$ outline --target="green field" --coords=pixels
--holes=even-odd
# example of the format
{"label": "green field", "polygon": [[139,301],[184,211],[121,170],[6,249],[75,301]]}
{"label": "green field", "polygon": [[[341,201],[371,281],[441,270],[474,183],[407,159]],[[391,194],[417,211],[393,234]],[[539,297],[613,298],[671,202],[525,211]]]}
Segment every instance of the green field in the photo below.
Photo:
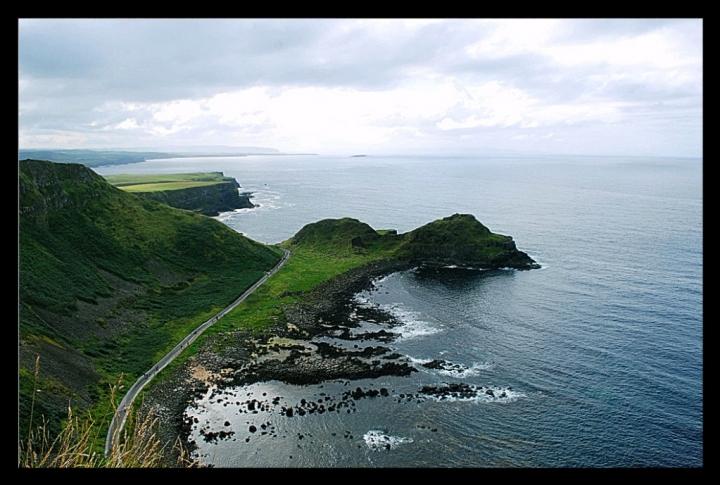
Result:
{"label": "green field", "polygon": [[224,177],[221,172],[213,172],[201,173],[171,174],[125,174],[111,175],[104,177],[109,183],[119,188],[128,192],[148,192],[174,190],[202,186],[207,186],[234,180],[229,177]]}

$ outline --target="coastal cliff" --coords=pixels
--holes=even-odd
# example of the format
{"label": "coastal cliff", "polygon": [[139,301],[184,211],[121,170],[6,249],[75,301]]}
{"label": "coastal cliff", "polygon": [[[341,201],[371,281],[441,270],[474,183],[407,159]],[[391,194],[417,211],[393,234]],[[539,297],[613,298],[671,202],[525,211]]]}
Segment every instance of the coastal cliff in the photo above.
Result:
{"label": "coastal cliff", "polygon": [[221,212],[231,211],[236,209],[257,207],[250,200],[252,196],[250,192],[239,193],[240,185],[233,177],[227,177],[221,172],[200,172],[198,173],[151,174],[122,174],[105,176],[106,181],[125,192],[129,192],[141,197],[163,203],[176,208],[193,211],[208,216],[216,216]]}
{"label": "coastal cliff", "polygon": [[240,187],[236,180],[229,180],[212,185],[148,192],[133,192],[137,195],[166,204],[172,207],[194,211],[209,216],[216,216],[221,212],[225,212],[243,208],[253,208],[257,206],[251,202],[252,193],[238,193]]}

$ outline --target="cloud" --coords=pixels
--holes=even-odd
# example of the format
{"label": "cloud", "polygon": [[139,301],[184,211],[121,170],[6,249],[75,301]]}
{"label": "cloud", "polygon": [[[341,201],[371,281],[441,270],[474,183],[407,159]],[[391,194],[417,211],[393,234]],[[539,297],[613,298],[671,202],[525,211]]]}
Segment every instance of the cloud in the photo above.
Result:
{"label": "cloud", "polygon": [[[639,139],[647,137],[658,141],[638,143],[640,152],[651,146],[660,154],[682,149],[702,153],[703,20],[587,19],[452,20],[430,19],[20,19],[18,43],[19,140],[22,146],[47,146],[48,142],[124,146],[172,143],[245,145],[261,143],[288,151],[372,147],[383,151],[437,143],[439,148],[472,150],[478,140],[524,140],[541,150],[546,142],[558,149],[558,140],[570,138],[563,130],[580,126],[589,151],[598,150],[592,128],[604,134],[631,126]],[[678,119],[684,120],[684,142],[671,134]],[[630,142],[616,146],[627,152]],[[550,129],[556,136],[544,138]],[[612,135],[606,147],[612,151]]]}

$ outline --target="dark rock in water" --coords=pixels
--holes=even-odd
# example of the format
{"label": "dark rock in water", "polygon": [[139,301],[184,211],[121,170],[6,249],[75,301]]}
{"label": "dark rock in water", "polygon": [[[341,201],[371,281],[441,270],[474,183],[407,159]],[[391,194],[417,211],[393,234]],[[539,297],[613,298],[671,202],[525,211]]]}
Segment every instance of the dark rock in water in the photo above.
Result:
{"label": "dark rock in water", "polygon": [[477,394],[477,387],[462,383],[455,383],[447,384],[447,383],[441,386],[423,386],[419,393],[422,394],[434,396],[440,399],[449,398],[451,397],[456,398],[467,399],[475,397]]}
{"label": "dark rock in water", "polygon": [[426,368],[431,369],[444,369],[445,367],[445,361],[443,360],[435,359],[431,361],[426,363],[422,363],[421,365]]}

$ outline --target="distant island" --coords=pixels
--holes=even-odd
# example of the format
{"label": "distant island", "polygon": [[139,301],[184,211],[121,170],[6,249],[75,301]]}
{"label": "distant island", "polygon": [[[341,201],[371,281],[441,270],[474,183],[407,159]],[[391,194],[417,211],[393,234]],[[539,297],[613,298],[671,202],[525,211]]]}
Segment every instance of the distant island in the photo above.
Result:
{"label": "distant island", "polygon": [[251,192],[239,193],[240,185],[234,178],[224,176],[222,172],[210,172],[208,173],[169,174],[136,174],[114,175],[105,176],[106,180],[113,185],[125,191],[181,209],[190,210],[209,216],[217,216],[221,212],[225,212],[243,208],[253,208],[257,206],[249,200],[253,197]]}

